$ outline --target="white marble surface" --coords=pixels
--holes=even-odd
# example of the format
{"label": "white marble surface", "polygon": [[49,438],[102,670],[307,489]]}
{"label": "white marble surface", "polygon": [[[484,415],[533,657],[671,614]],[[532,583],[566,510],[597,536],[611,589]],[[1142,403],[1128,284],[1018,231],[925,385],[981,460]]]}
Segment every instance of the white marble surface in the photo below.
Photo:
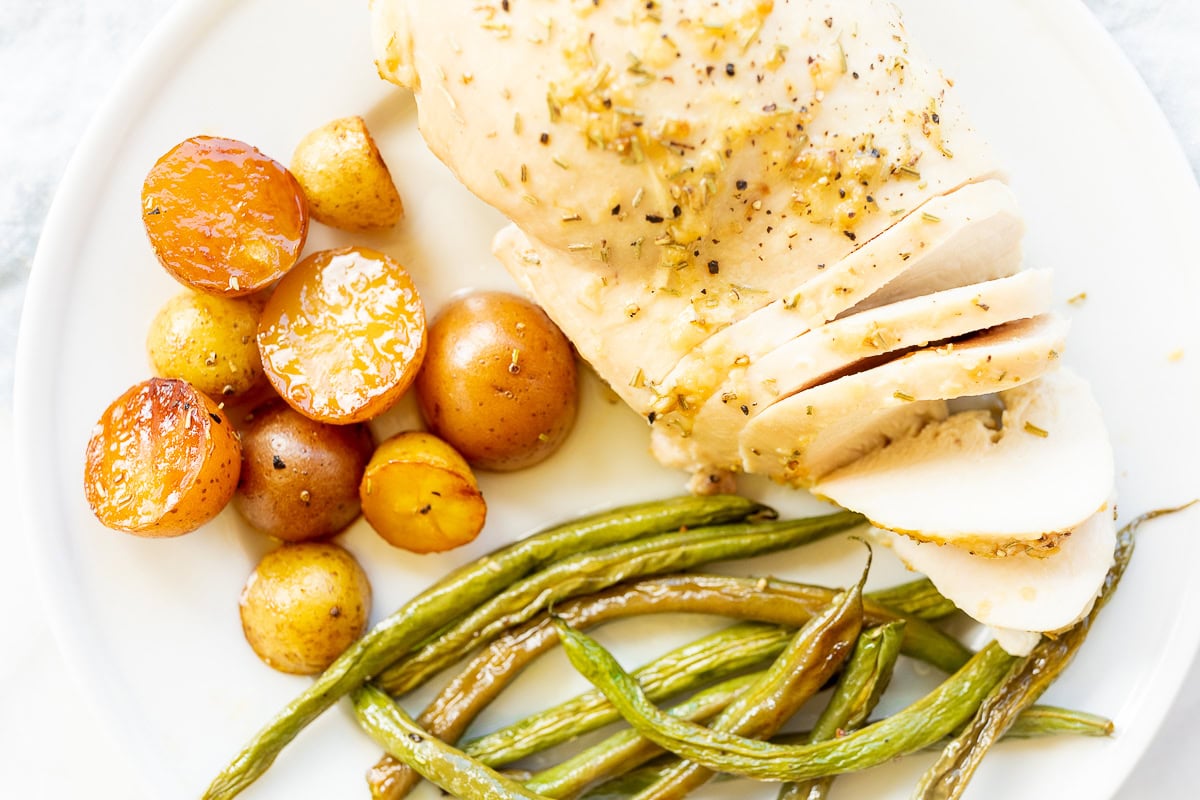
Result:
{"label": "white marble surface", "polygon": [[[43,218],[72,149],[107,91],[114,85],[135,47],[175,2],[165,0],[0,0],[0,219],[0,508],[13,510],[12,405],[13,357],[21,298]],[[22,536],[11,512],[0,528],[0,543],[7,568],[0,584],[0,608],[7,609],[0,652],[0,754],[1,796],[17,798],[83,798],[136,800],[137,781],[127,755],[109,740],[73,683],[41,614]],[[1195,0],[1086,0],[1141,72],[1175,128],[1197,174],[1200,168],[1200,3]],[[1122,800],[1195,798],[1195,782],[1187,766],[1200,744],[1194,721],[1200,714],[1200,667],[1198,663],[1150,751],[1117,796]]]}

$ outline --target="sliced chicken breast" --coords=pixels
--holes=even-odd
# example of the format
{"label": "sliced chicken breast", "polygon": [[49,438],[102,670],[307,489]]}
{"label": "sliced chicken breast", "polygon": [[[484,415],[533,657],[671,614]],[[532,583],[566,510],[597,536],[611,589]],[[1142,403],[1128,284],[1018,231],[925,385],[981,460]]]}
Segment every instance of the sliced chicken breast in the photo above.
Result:
{"label": "sliced chicken breast", "polygon": [[1048,312],[1051,304],[1051,272],[1043,270],[1022,272],[1009,277],[925,295],[844,317],[796,338],[743,367],[734,367],[712,396],[686,418],[687,428],[670,424],[679,411],[655,421],[653,437],[680,439],[674,448],[655,442],[656,454],[673,453],[673,458],[665,463],[693,471],[738,470],[741,463],[738,447],[739,434],[749,421],[776,402],[846,372],[861,371],[866,363],[896,353]]}
{"label": "sliced chicken breast", "polygon": [[[1068,324],[1052,314],[1035,318],[1011,323],[941,346],[919,350],[882,365],[813,387],[773,404],[746,425],[739,441],[743,471],[764,475],[807,488],[832,471],[856,459],[859,454],[845,449],[847,430],[858,440],[864,425],[869,427],[875,414],[895,418],[896,410],[915,402],[983,395],[1027,383],[1051,369],[1064,347]],[[863,510],[857,490],[851,498],[826,495],[848,508]]]}
{"label": "sliced chicken breast", "polygon": [[632,4],[554,2],[456,5],[403,0],[375,0],[372,13],[380,74],[416,92],[420,127],[429,145],[471,190],[506,214],[522,232],[507,231],[496,242],[497,253],[594,366],[642,414],[650,408],[656,387],[678,360],[716,331],[795,291],[931,200],[999,173],[988,147],[969,126],[946,79],[912,46],[893,6],[880,0],[853,0],[771,3],[758,0]]}
{"label": "sliced chicken breast", "polygon": [[1113,458],[1102,415],[1086,381],[1065,367],[999,394],[1004,411],[999,421],[987,410],[961,412],[923,429],[914,436],[899,439],[818,481],[813,491],[866,515],[874,525],[927,541],[954,544],[985,555],[1008,554],[1057,546],[1058,539],[1106,506],[1114,484]]}
{"label": "sliced chicken breast", "polygon": [[1038,556],[1020,553],[1000,558],[989,558],[973,555],[961,547],[919,541],[904,535],[876,529],[872,536],[892,549],[910,568],[928,576],[941,593],[971,617],[988,626],[1001,629],[998,639],[1009,653],[1029,646],[1029,633],[1058,632],[1072,626],[1090,611],[1113,559],[1116,536],[1115,508],[1110,502],[1061,539],[1054,554]]}
{"label": "sliced chicken breast", "polygon": [[[921,286],[923,294],[1015,274],[1020,265],[1023,225],[1016,202],[1006,184],[993,180],[963,187],[947,195],[933,199],[843,259],[825,266],[805,285],[792,287],[759,311],[715,333],[683,356],[664,379],[656,379],[658,399],[653,408],[660,415],[674,408],[682,396],[685,404],[695,409],[708,399],[730,371],[736,371],[795,338],[857,308],[868,308],[871,300],[910,272],[922,277],[905,282],[911,287]],[[891,292],[892,296],[903,300],[902,293]]]}

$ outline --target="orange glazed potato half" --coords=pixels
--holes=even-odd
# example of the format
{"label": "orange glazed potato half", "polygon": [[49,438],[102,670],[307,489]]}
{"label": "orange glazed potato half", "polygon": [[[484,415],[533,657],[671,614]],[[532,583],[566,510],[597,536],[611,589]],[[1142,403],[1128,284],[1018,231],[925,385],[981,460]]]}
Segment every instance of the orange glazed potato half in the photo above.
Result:
{"label": "orange glazed potato half", "polygon": [[217,515],[228,503],[237,487],[240,465],[240,443],[225,414],[208,397],[182,380],[155,378],[132,387],[107,408],[94,430],[86,450],[85,495],[94,513],[106,527],[148,537],[169,537],[191,532]]}
{"label": "orange glazed potato half", "polygon": [[349,248],[312,253],[279,282],[263,312],[258,333],[258,343],[266,375],[278,394],[297,411],[316,420],[338,424],[363,422],[387,410],[411,385],[423,359],[426,346],[426,328],[423,304],[409,275],[402,266],[384,254],[364,248]]}
{"label": "orange glazed potato half", "polygon": [[145,178],[142,194],[142,210],[145,229],[158,260],[175,279],[192,288],[210,293],[236,296],[254,293],[278,279],[296,263],[308,233],[308,211],[302,188],[285,167],[244,142],[217,137],[197,136],[184,141],[160,158]]}
{"label": "orange glazed potato half", "polygon": [[394,546],[418,553],[441,552],[469,543],[477,537],[486,520],[486,504],[469,465],[450,445],[428,433],[412,431],[399,434],[380,444],[366,467],[360,488],[363,515],[381,537]]}

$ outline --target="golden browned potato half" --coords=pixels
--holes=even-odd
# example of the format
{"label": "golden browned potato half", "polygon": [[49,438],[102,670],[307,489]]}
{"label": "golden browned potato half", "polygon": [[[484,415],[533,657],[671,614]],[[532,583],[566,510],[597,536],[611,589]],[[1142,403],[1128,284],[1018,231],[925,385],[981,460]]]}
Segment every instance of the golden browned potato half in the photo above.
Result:
{"label": "golden browned potato half", "polygon": [[371,606],[371,588],[366,575],[354,557],[344,549],[332,543],[307,542],[285,546],[264,556],[247,580],[240,597],[240,611],[244,634],[251,647],[264,663],[280,671],[293,674],[315,674],[325,669],[365,630]]}
{"label": "golden browned potato half", "polygon": [[381,537],[394,546],[419,553],[440,552],[468,543],[477,537],[486,520],[486,504],[468,464],[452,447],[431,434],[416,431],[402,433],[385,441],[377,448],[364,473],[360,493],[364,516]]}
{"label": "golden browned potato half", "polygon": [[337,426],[312,420],[280,402],[256,410],[242,432],[242,467],[238,490],[234,497],[234,506],[256,529],[286,541],[297,542],[332,535],[349,525],[359,514],[359,482],[375,447],[370,433],[364,424]]}
{"label": "golden browned potato half", "polygon": [[313,252],[280,281],[264,309],[258,332],[258,346],[268,380],[287,404],[309,417],[334,424],[364,422],[386,411],[411,386],[424,357],[427,339],[424,306],[410,275],[403,266],[384,254],[364,247]]}
{"label": "golden browned potato half", "polygon": [[173,297],[157,312],[151,323],[147,338],[147,347],[153,370],[157,376],[185,380],[210,397],[226,399],[243,395],[263,381],[263,369],[255,336],[263,305],[261,299],[212,295],[188,290]]}
{"label": "golden browned potato half", "polygon": [[473,466],[506,472],[534,465],[551,455],[565,439],[574,422],[578,391],[575,359],[568,340],[541,309],[521,297],[501,292],[479,292],[462,297],[446,306],[431,325],[425,361],[415,383],[420,408],[430,429],[457,449]]}
{"label": "golden browned potato half", "polygon": [[94,429],[86,450],[84,491],[91,509],[106,527],[148,537],[170,537],[193,531],[217,515],[227,505],[237,486],[240,461],[240,443],[227,417],[211,399],[184,381],[155,378],[131,387],[107,408]]}
{"label": "golden browned potato half", "polygon": [[402,201],[379,151],[363,120],[356,116],[335,120],[307,134],[294,151],[290,170],[303,188],[311,215],[321,222],[341,229],[360,230],[392,227],[403,215]]}

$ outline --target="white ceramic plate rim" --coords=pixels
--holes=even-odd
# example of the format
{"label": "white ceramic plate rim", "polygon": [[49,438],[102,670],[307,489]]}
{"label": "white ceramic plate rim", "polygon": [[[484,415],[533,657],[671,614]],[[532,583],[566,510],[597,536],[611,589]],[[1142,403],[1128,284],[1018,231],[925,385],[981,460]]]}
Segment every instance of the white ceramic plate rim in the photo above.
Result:
{"label": "white ceramic plate rim", "polygon": [[[59,333],[53,317],[56,280],[70,279],[72,266],[65,266],[52,274],[53,265],[73,264],[72,251],[79,243],[72,222],[88,215],[89,188],[102,185],[110,169],[106,144],[119,140],[136,119],[134,113],[170,74],[172,66],[186,55],[189,46],[234,5],[235,0],[180,0],[142,45],[87,130],[69,164],[48,214],[34,262],[20,326],[14,396],[15,440],[20,518],[37,569],[44,607],[71,674],[120,744],[132,755],[147,796],[155,796],[157,787],[171,784],[168,766],[135,756],[153,749],[144,732],[110,700],[103,672],[87,669],[89,645],[95,635],[87,625],[86,597],[77,588],[51,580],[57,566],[73,560],[64,538],[53,533],[64,529],[64,520],[55,499],[55,454],[59,449],[46,443],[56,432],[51,406],[42,401],[48,391],[61,390],[51,366],[38,361],[40,352],[57,352]],[[1075,33],[1059,40],[1069,42],[1079,62],[1104,75],[1113,94],[1154,138],[1144,144],[1178,175],[1191,176],[1190,166],[1173,131],[1139,75],[1093,15],[1079,0],[1037,2],[1037,15],[1056,30]],[[1111,777],[1114,794],[1150,744],[1178,691],[1200,644],[1200,616],[1177,613],[1172,646],[1154,665],[1150,691],[1140,700],[1139,724],[1128,730],[1117,753],[1102,767]],[[1200,188],[1193,183],[1178,194],[1189,199],[1193,218],[1200,219]],[[1193,607],[1198,588],[1192,583],[1178,609]]]}

